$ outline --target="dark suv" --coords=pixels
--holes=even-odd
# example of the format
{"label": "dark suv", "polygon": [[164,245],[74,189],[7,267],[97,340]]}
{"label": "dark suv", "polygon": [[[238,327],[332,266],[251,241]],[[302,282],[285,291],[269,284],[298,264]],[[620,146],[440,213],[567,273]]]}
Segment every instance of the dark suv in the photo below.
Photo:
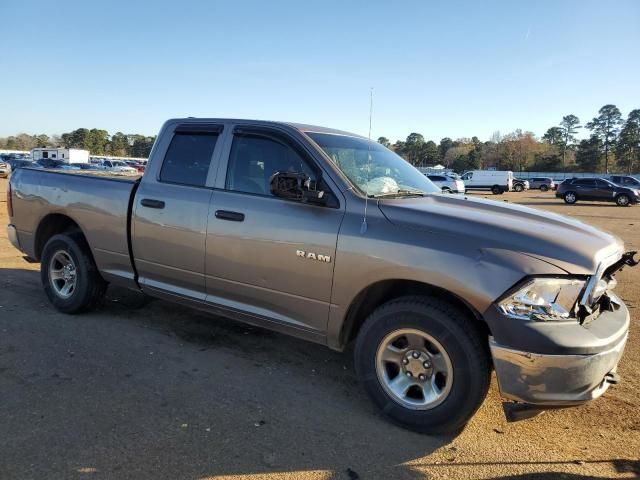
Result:
{"label": "dark suv", "polygon": [[640,202],[640,192],[636,189],[619,186],[605,179],[592,177],[590,178],[575,178],[566,180],[560,184],[556,192],[556,197],[563,198],[566,204],[574,204],[579,200],[602,201],[614,202],[620,206],[626,206]]}

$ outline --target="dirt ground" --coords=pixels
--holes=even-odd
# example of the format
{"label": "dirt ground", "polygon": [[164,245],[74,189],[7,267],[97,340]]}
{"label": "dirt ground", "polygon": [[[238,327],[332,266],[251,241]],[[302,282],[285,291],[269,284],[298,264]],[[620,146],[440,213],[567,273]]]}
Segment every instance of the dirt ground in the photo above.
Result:
{"label": "dirt ground", "polygon": [[[323,347],[193,311],[161,301],[146,301],[139,294],[110,288],[104,307],[94,313],[72,317],[58,313],[50,306],[41,289],[37,265],[27,264],[6,239],[5,179],[0,179],[0,414],[0,479],[96,478],[241,479],[400,479],[431,478],[530,479],[637,478],[640,474],[640,317],[640,267],[619,273],[617,291],[630,308],[633,320],[629,342],[619,370],[623,381],[597,401],[579,408],[548,412],[529,421],[506,424],[494,380],[487,401],[459,437],[433,437],[407,432],[386,422],[356,383],[350,351],[342,355]],[[640,249],[640,206],[622,208],[611,205],[582,203],[567,207],[550,192],[509,193],[493,199],[515,202],[572,216],[621,236],[629,249]]]}

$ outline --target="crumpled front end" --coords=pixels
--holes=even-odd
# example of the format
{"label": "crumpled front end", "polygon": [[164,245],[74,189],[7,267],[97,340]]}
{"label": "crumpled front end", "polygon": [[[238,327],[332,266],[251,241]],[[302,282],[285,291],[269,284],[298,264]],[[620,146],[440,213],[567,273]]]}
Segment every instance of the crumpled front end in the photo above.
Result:
{"label": "crumpled front end", "polygon": [[600,263],[596,272],[585,281],[585,287],[576,300],[572,316],[556,321],[546,321],[534,315],[530,320],[514,318],[497,303],[486,314],[488,323],[501,326],[494,331],[489,344],[501,393],[507,400],[519,402],[519,406],[537,411],[545,409],[578,405],[600,397],[612,385],[619,381],[616,371],[627,341],[630,321],[629,311],[624,304],[611,290],[615,285],[614,274],[624,266],[635,266],[634,251],[623,255],[610,256]]}

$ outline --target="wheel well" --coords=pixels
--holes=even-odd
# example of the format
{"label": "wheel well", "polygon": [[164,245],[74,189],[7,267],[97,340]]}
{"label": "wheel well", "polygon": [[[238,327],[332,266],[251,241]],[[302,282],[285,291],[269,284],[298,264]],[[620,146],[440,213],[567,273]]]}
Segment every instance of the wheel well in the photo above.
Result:
{"label": "wheel well", "polygon": [[391,300],[408,295],[434,295],[449,302],[479,321],[482,326],[482,330],[489,335],[489,330],[480,313],[459,297],[449,291],[433,285],[416,281],[406,280],[384,280],[376,283],[368,287],[358,294],[349,307],[342,329],[340,337],[340,345],[345,346],[355,339],[363,323],[374,310],[381,305]]}
{"label": "wheel well", "polygon": [[70,232],[82,232],[78,224],[69,217],[62,214],[51,214],[44,217],[41,221],[36,231],[34,247],[35,259],[39,261],[44,247],[49,239],[53,236],[61,233]]}

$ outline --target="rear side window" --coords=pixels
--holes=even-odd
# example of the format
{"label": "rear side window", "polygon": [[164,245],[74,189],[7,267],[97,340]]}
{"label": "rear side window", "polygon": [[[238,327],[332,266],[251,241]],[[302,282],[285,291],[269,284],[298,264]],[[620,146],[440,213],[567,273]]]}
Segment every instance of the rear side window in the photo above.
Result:
{"label": "rear side window", "polygon": [[193,186],[205,186],[206,180],[218,136],[218,133],[210,132],[176,132],[166,153],[160,173],[160,181]]}
{"label": "rear side window", "polygon": [[573,185],[595,187],[596,183],[595,179],[578,179],[573,182]]}

